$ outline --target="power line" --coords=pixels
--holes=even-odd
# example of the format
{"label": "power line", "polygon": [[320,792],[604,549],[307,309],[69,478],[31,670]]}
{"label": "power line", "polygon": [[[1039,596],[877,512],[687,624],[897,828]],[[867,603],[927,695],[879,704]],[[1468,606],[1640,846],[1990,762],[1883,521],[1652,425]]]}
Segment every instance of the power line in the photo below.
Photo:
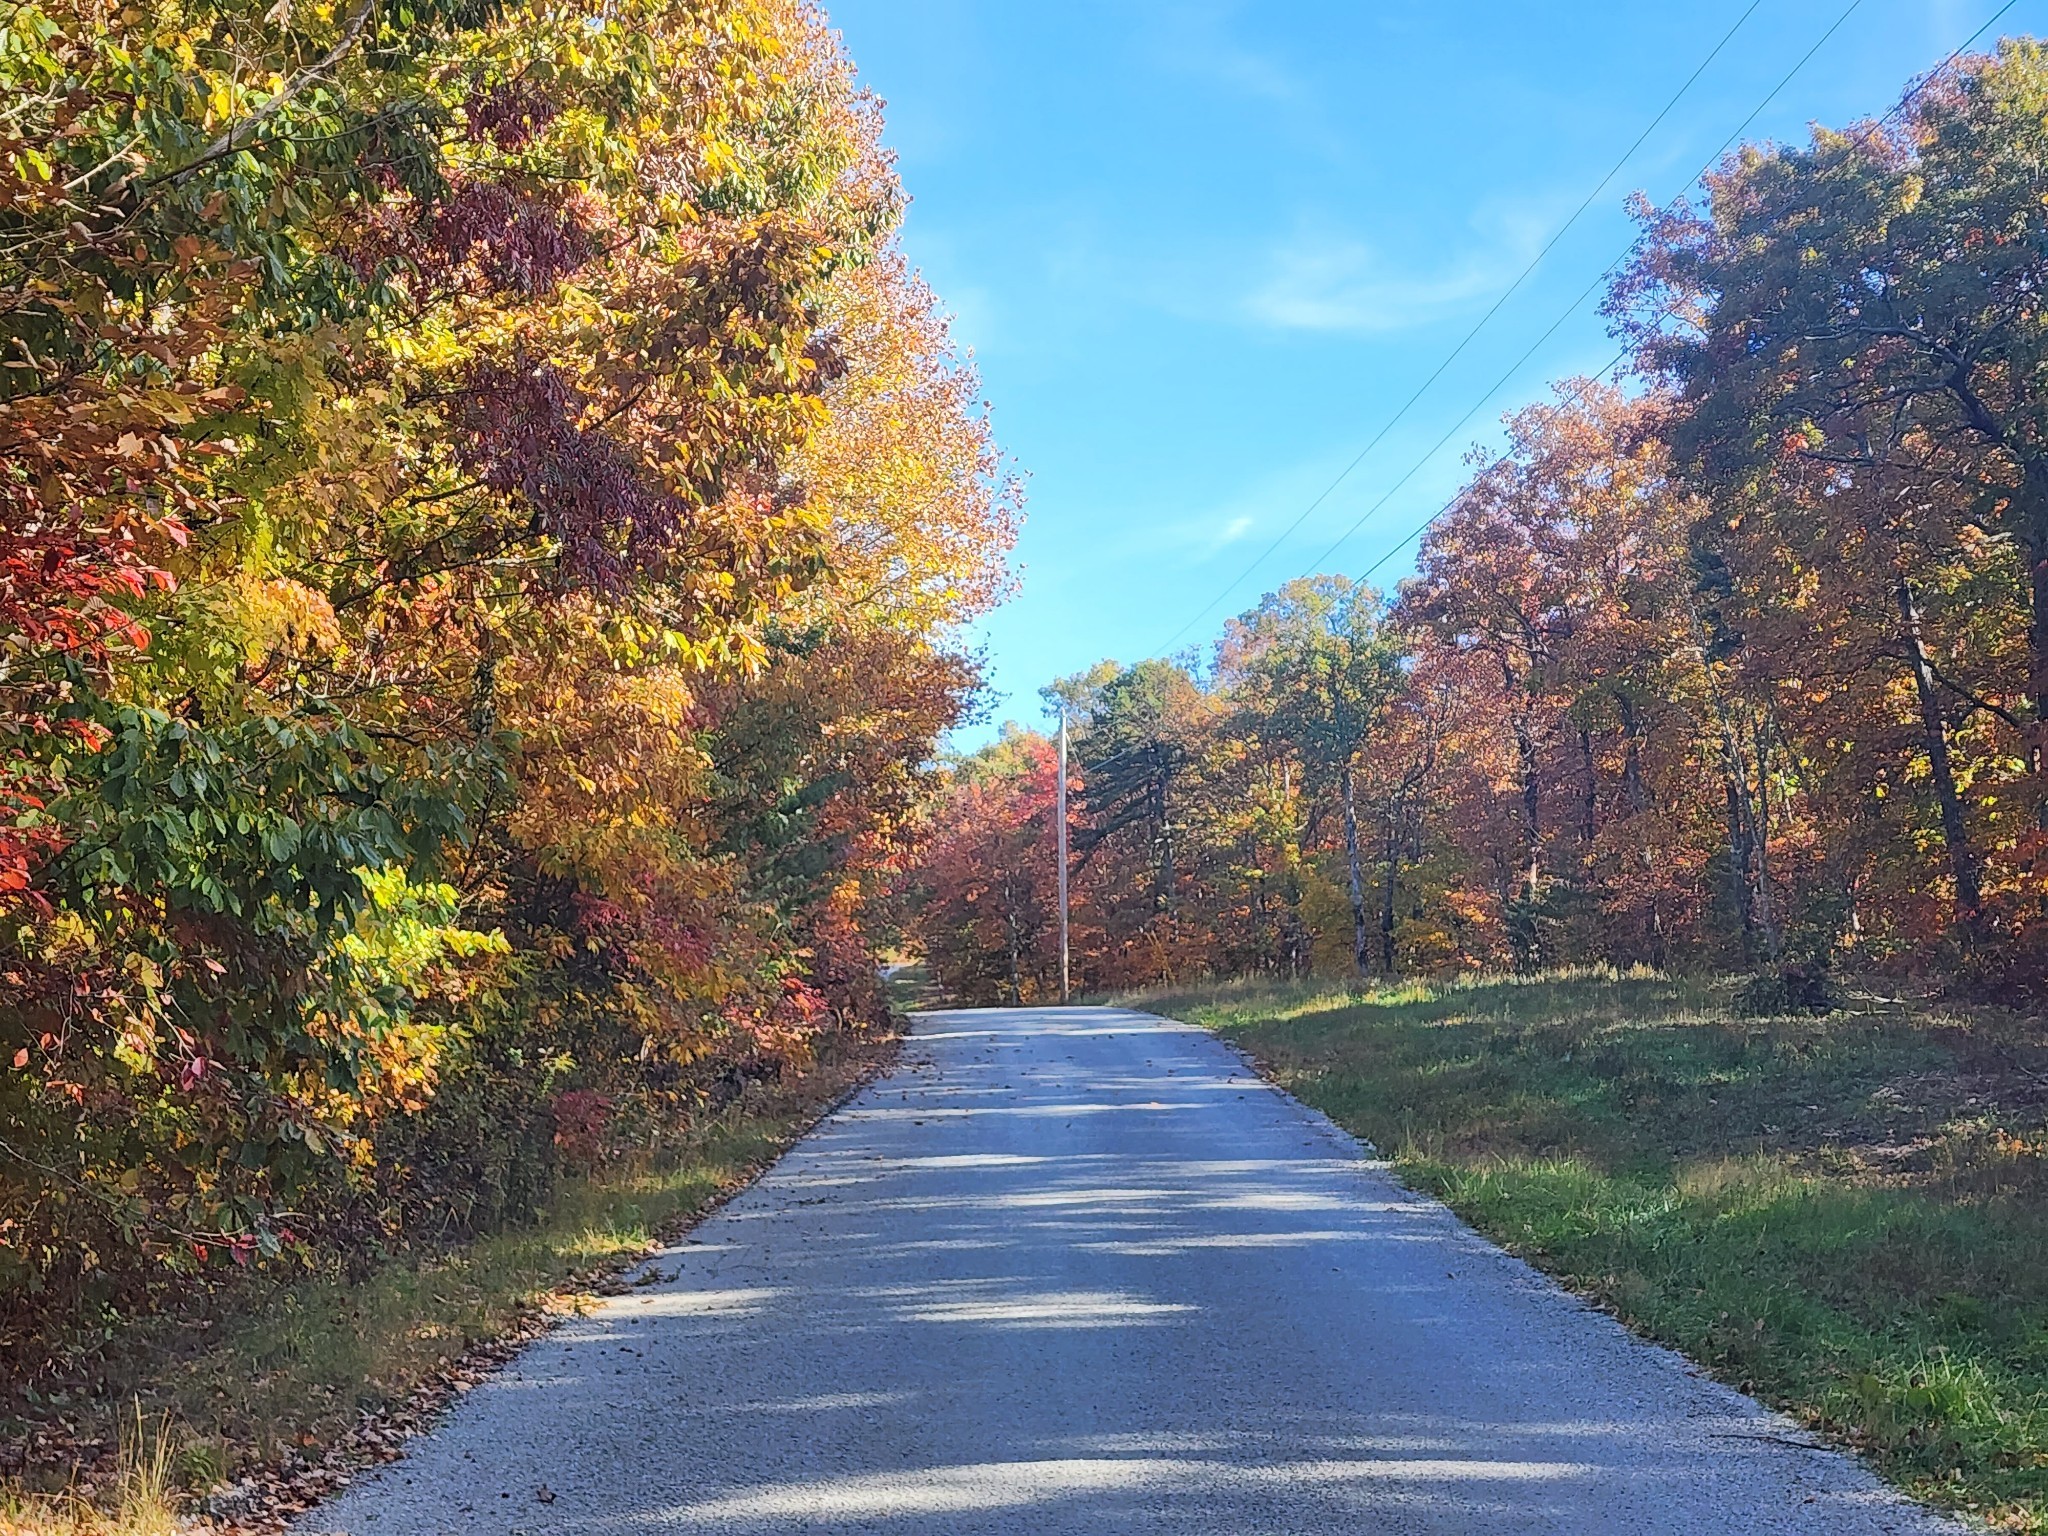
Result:
{"label": "power line", "polygon": [[[1634,241],[1594,277],[1531,345],[1445,434],[1411,468],[1313,561],[1303,574],[1310,574],[1362,528],[1488,401],[1492,399],[1571,316],[1622,267],[1636,247]],[[1743,133],[1859,8],[1864,0],[1850,0],[1844,10],[1787,71],[1686,182],[1680,194],[1707,175]],[[1625,348],[1563,403],[1572,404],[1591,384],[1625,358]]]}
{"label": "power line", "polygon": [[[1456,423],[1302,572],[1309,575],[1347,542],[1489,402],[1580,307],[1623,266],[1637,246],[1634,242],[1597,274],[1501,376],[1483,393]],[[1725,139],[1683,187],[1688,188],[1702,179],[1746,130],[1862,4],[1864,0],[1850,0],[1848,5]],[[1625,347],[1561,402],[1566,407],[1578,401],[1589,387],[1626,358]]]}
{"label": "power line", "polygon": [[1463,352],[1545,259],[1676,106],[1759,7],[1763,0],[1751,0],[1750,4],[1565,221],[1480,318],[1338,475],[1273,542],[1168,640],[1162,651],[1167,650],[1219,603],[1252,570],[1266,561],[1347,479]]}
{"label": "power line", "polygon": [[[1877,120],[1880,125],[1889,121],[1905,110],[1915,98],[1944,73],[1993,26],[2009,11],[2017,4],[2019,0],[2006,0],[2005,4],[1974,31],[1969,37],[1907,91],[1898,102]],[[1367,580],[1399,553],[1413,543],[1433,525],[1452,510],[1458,503],[1460,497],[1454,497],[1451,501],[1439,508],[1402,538],[1398,543],[1391,547],[1361,573],[1358,579],[1361,583]],[[1625,348],[1595,374],[1581,383],[1582,384],[1561,402],[1561,407],[1568,407],[1584,394],[1602,376],[1611,370],[1627,356],[1627,349]],[[1510,456],[1504,454],[1497,457],[1488,468],[1497,467]],[[1353,528],[1336,542],[1340,544],[1358,529],[1359,524],[1354,524]],[[1842,17],[1837,20],[1835,26],[1839,27],[1849,13],[1845,11]],[[1853,11],[1861,0],[1854,0],[1848,10]],[[1798,65],[1794,67],[1793,74],[1805,63],[1803,58]],[[1749,119],[1745,119],[1744,126],[1758,114],[1753,111]],[[1325,552],[1324,559],[1338,546],[1333,544],[1330,551]],[[1432,447],[1430,455],[1426,455],[1424,462],[1438,450]],[[1574,310],[1585,295],[1581,295],[1581,300],[1574,303]],[[1813,50],[1809,50],[1806,57],[1811,58]],[[1779,89],[1786,83],[1781,81]],[[1825,42],[1827,34],[1820,41]],[[1724,142],[1723,151],[1728,146]],[[1762,111],[1761,105],[1756,111]],[[1468,411],[1467,418],[1472,414]],[[1360,524],[1365,520],[1361,517]],[[1830,28],[1830,33],[1836,28]],[[1410,470],[1411,475],[1416,471]],[[1441,442],[1436,446],[1441,447]]]}

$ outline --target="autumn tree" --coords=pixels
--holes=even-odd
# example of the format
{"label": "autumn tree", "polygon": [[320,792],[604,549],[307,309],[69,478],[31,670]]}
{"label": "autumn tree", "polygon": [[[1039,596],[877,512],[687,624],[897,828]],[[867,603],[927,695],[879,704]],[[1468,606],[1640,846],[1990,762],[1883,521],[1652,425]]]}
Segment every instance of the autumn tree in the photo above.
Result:
{"label": "autumn tree", "polygon": [[1385,613],[1340,575],[1293,582],[1226,627],[1211,671],[1170,660],[1102,665],[1048,690],[1074,718],[1083,782],[1079,899],[1096,915],[1078,965],[1126,986],[1172,976],[1315,967],[1341,974],[1602,962],[1762,971],[1759,996],[1815,997],[1815,975],[1838,964],[2012,995],[2038,995],[2048,970],[2048,453],[2043,310],[2048,234],[2039,170],[2048,151],[2048,53],[2021,39],[1922,81],[1885,120],[1816,131],[1807,145],[1744,147],[1708,178],[1704,202],[1654,212],[1609,304],[1637,365],[1623,385],[1565,380],[1550,401],[1510,414],[1503,450],[1475,454],[1468,484],[1423,531],[1415,569]]}
{"label": "autumn tree", "polygon": [[[1676,208],[1651,219],[1644,253],[1615,305],[1641,335],[1646,361],[1682,393],[1685,411],[1674,442],[1716,500],[1723,528],[1749,544],[1758,522],[1784,530],[1782,544],[1848,556],[1807,567],[1854,588],[1855,623],[1841,655],[1883,656],[1914,699],[1915,732],[1945,851],[1953,921],[1965,944],[1982,940],[1986,923],[2029,924],[2038,903],[2038,851],[2048,803],[2040,730],[2048,714],[2048,446],[2040,407],[2048,377],[2039,294],[2048,272],[2048,217],[2038,190],[2048,66],[2037,43],[2020,40],[1955,69],[1916,93],[1895,121],[1817,132],[1810,147],[1743,151],[1710,180],[1706,209]],[[1979,769],[1958,767],[1951,739],[1965,722],[1970,735],[1997,741]],[[2029,784],[2006,784],[1995,763],[2014,754],[2026,761]],[[1970,616],[1943,623],[1951,592]],[[1986,849],[1972,823],[2003,827]]]}
{"label": "autumn tree", "polygon": [[924,894],[921,917],[926,957],[939,984],[963,1001],[1020,1003],[1058,995],[1056,868],[1053,830],[1058,764],[1055,746],[1040,734],[1014,730],[957,766],[948,795],[936,811],[938,827],[920,868]]}
{"label": "autumn tree", "polygon": [[606,1140],[594,1104],[644,1147],[752,1079],[802,1067],[818,1038],[880,1015],[871,959],[934,782],[930,759],[976,687],[955,626],[1001,595],[1018,502],[970,370],[890,240],[902,202],[868,99],[817,12],[795,0],[645,0],[592,17],[526,6],[112,8],[55,0],[1,18],[0,335],[15,360],[0,383],[0,734],[0,879],[4,1140],[0,1145],[0,1330],[10,1354],[69,1304],[141,1305],[170,1273],[212,1273],[224,1253],[259,1266],[503,1218],[547,1185],[562,1096],[575,1094],[577,1156]]}
{"label": "autumn tree", "polygon": [[1343,831],[1346,877],[1351,909],[1353,962],[1360,975],[1369,971],[1372,957],[1357,792],[1359,761],[1400,684],[1397,653],[1382,633],[1378,594],[1337,576],[1291,582],[1228,627],[1219,652],[1225,684],[1247,699],[1271,736],[1289,743],[1298,756],[1310,794],[1334,793]]}

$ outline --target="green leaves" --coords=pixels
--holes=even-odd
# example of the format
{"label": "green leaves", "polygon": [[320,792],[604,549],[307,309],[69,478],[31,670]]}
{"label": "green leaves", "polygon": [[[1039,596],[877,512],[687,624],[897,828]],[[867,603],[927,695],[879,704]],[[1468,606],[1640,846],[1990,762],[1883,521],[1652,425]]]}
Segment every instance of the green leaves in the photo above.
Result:
{"label": "green leaves", "polygon": [[887,925],[890,877],[914,838],[935,742],[971,697],[975,669],[942,637],[1000,592],[1015,496],[931,296],[886,245],[900,201],[873,115],[818,14],[777,0],[628,0],[599,17],[486,0],[225,1],[200,12],[39,0],[0,15],[0,346],[29,364],[0,373],[0,526],[31,531],[0,552],[0,737],[16,749],[0,781],[0,1017],[0,1107],[43,1166],[82,1169],[92,1192],[0,1162],[0,1194],[28,1237],[0,1231],[0,1286],[39,1285],[49,1307],[165,1299],[152,1265],[304,1260],[265,1234],[292,1204],[326,1255],[530,1206],[556,1166],[555,1095],[594,1092],[619,1107],[610,1134],[653,1145],[714,1096],[803,1063],[820,1032],[880,1016],[869,938]]}
{"label": "green leaves", "polygon": [[73,830],[63,867],[66,886],[83,908],[105,911],[118,890],[143,889],[167,916],[185,912],[238,919],[254,935],[320,937],[351,922],[364,898],[356,870],[394,865],[431,870],[447,840],[461,836],[466,821],[461,778],[440,786],[397,775],[364,733],[339,719],[258,717],[234,727],[207,729],[154,708],[107,707],[93,723],[107,732],[107,746],[74,765],[71,791],[52,806],[52,817]]}

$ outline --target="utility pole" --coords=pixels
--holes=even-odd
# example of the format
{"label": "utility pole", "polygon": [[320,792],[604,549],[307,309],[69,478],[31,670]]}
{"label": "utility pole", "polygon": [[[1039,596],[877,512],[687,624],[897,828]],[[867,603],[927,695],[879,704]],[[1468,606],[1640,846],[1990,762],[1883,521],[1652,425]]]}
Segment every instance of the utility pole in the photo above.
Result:
{"label": "utility pole", "polygon": [[1068,1004],[1070,990],[1068,892],[1068,726],[1066,709],[1062,705],[1059,725],[1058,748],[1058,774],[1056,796],[1057,877],[1059,916],[1060,1001],[1062,1005]]}

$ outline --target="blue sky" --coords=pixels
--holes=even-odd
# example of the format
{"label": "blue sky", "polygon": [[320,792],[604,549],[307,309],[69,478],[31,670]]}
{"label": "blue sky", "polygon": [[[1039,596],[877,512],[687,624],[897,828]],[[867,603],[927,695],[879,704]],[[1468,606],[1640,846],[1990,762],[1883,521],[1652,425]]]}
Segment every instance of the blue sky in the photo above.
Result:
{"label": "blue sky", "polygon": [[[1500,413],[1542,395],[1549,380],[1601,368],[1616,349],[1590,302],[1560,328],[1432,459],[1415,466],[1629,242],[1628,192],[1670,199],[1850,4],[1848,0],[1764,0],[1617,176],[1412,411],[1260,568],[1244,568],[1321,494],[1561,227],[1751,2],[1508,4],[1500,0],[1212,0],[826,0],[866,84],[887,101],[888,138],[912,198],[903,244],[955,315],[956,338],[975,353],[1001,441],[1030,480],[1019,595],[974,630],[990,661],[992,718],[955,741],[971,748],[1007,717],[1039,722],[1038,686],[1107,656],[1127,661],[1210,641],[1224,618],[1310,568],[1358,573],[1388,553],[1456,488],[1471,444],[1496,440]],[[1864,0],[1744,135],[1802,139],[1807,127],[1879,112],[1995,12],[2003,0]],[[2048,0],[2021,0],[1986,37],[2043,27]],[[1326,561],[1317,558],[1410,471],[1415,471]],[[1402,553],[1373,578],[1389,588],[1410,566]]]}

